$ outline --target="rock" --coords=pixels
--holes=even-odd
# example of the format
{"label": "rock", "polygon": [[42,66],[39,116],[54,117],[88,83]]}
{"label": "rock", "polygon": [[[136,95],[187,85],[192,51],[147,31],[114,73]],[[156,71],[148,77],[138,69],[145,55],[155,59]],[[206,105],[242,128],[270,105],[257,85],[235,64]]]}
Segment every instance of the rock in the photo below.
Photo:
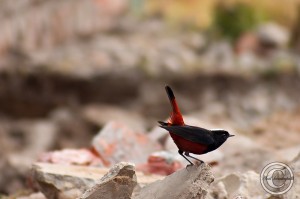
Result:
{"label": "rock", "polygon": [[294,183],[290,190],[285,194],[284,194],[283,198],[285,199],[296,198],[300,198],[300,180],[299,182],[300,176],[300,153],[298,153],[298,154],[289,164],[293,172],[295,181],[294,182]]}
{"label": "rock", "polygon": [[160,145],[156,142],[151,140],[147,135],[140,132],[135,131],[129,128],[125,125],[121,123],[115,122],[110,122],[93,138],[92,144],[95,149],[100,155],[103,160],[108,163],[112,164],[116,163],[120,161],[129,161],[135,163],[143,163],[147,161],[147,157],[153,152],[157,151],[161,149]]}
{"label": "rock", "polygon": [[99,157],[90,150],[86,149],[64,149],[60,151],[55,151],[42,154],[39,159],[39,161],[57,164],[70,165],[83,165],[81,166],[88,165],[92,165],[103,166],[103,164],[101,158]]}
{"label": "rock", "polygon": [[137,131],[145,131],[145,122],[141,116],[136,113],[132,112],[112,106],[104,105],[88,105],[90,106],[86,106],[83,110],[83,115],[87,121],[88,121],[95,124],[96,125],[101,127],[111,121],[122,122],[131,128]]}
{"label": "rock", "polygon": [[46,199],[46,197],[40,192],[36,193],[34,193],[28,196],[17,197],[16,199]]}
{"label": "rock", "polygon": [[300,172],[300,151],[298,154],[290,163],[291,164],[293,169],[295,170],[293,171]]}
{"label": "rock", "polygon": [[36,159],[40,153],[47,151],[55,145],[57,130],[56,126],[53,122],[45,120],[27,120],[23,119],[18,121],[12,120],[0,120],[0,144],[1,148],[0,157],[0,170],[6,172],[0,172],[0,192],[10,194],[14,194],[17,190],[24,189],[26,185],[26,178],[27,174],[30,170],[32,164]]}
{"label": "rock", "polygon": [[281,111],[273,113],[272,115],[256,123],[250,131],[254,134],[253,138],[264,146],[274,149],[282,149],[290,147],[296,147],[299,143],[299,139],[300,123],[298,122],[300,119],[300,108],[292,111]]}
{"label": "rock", "polygon": [[257,36],[253,33],[252,32],[248,32],[241,35],[236,42],[235,47],[235,51],[236,49],[237,54],[243,54],[249,52],[255,52],[258,48],[259,45]]}
{"label": "rock", "polygon": [[132,198],[137,199],[146,199],[150,198],[163,199],[171,199],[175,198],[179,199],[188,198],[206,198],[210,184],[215,180],[210,170],[209,166],[205,164],[200,165],[195,165],[178,171],[166,177],[165,179],[157,181],[148,185],[141,189],[137,195]]}
{"label": "rock", "polygon": [[288,44],[289,38],[289,32],[283,27],[275,23],[269,23],[261,25],[258,29],[257,34],[257,35],[262,44],[269,46],[278,47],[283,47]]}
{"label": "rock", "polygon": [[[0,177],[0,192],[5,193],[11,194],[15,194],[16,192],[16,190],[20,190],[24,189],[25,185],[25,173],[21,172],[19,168],[17,168],[17,165],[13,165],[7,158],[4,154],[0,159],[0,171],[2,171]],[[0,195],[1,197],[1,193]]]}
{"label": "rock", "polygon": [[[44,163],[36,163],[33,167],[33,176],[34,180],[38,183],[38,186],[41,192],[44,193],[47,199],[55,198],[55,197],[59,199],[64,198],[75,198],[80,196],[89,188],[96,184],[97,180],[101,178],[109,171],[107,168],[89,167],[85,166],[63,165],[59,165]],[[150,175],[145,175],[138,171],[136,174],[140,186],[144,186],[155,181],[163,178],[162,176]]]}
{"label": "rock", "polygon": [[169,134],[168,132],[161,128],[157,126],[158,127],[154,127],[148,134],[148,137],[154,141],[157,142],[161,143],[163,145],[165,144],[167,137],[168,139]]}
{"label": "rock", "polygon": [[32,153],[39,154],[37,153],[43,152],[54,146],[57,137],[58,131],[58,129],[55,123],[51,121],[43,120],[39,120],[41,121],[33,122],[25,122],[22,124],[24,129],[25,133],[29,135],[29,137],[27,143],[29,147],[26,149]]}
{"label": "rock", "polygon": [[87,190],[89,186],[91,186],[95,183],[96,179],[101,177],[105,173],[98,169],[92,167],[88,168],[79,166],[65,166],[48,164],[42,163],[38,163],[33,166],[33,177],[38,184],[40,191],[49,199],[73,199],[80,196],[83,192]]}
{"label": "rock", "polygon": [[137,166],[137,170],[141,171],[147,174],[148,173],[162,175],[169,175],[182,168],[184,164],[181,163],[181,159],[179,154],[166,151],[159,151],[161,152],[156,152],[150,155],[146,164],[141,164]]}
{"label": "rock", "polygon": [[275,151],[277,156],[279,157],[281,162],[290,162],[296,159],[298,154],[299,154],[300,150],[300,146],[298,144],[297,146],[286,148],[279,150]]}
{"label": "rock", "polygon": [[215,43],[209,46],[209,49],[205,53],[202,58],[202,60],[201,60],[204,65],[205,71],[206,69],[209,73],[210,72],[212,67],[219,71],[230,73],[234,72],[233,66],[235,65],[234,62],[234,53],[232,48],[229,42],[227,41],[223,41],[221,42]]}
{"label": "rock", "polygon": [[244,198],[266,198],[266,193],[263,189],[260,183],[260,179],[259,174],[253,171],[247,171],[247,172],[243,174],[237,173],[230,174],[226,176],[216,180],[215,181],[211,186],[211,188],[209,192],[209,198],[235,198],[239,197]]}
{"label": "rock", "polygon": [[238,171],[239,172],[245,172],[249,170],[253,170],[259,173],[263,167],[268,163],[278,158],[274,152],[274,151],[268,149],[262,146],[254,140],[242,135],[236,133],[232,133],[236,135],[235,136],[226,141],[224,145],[219,148],[224,155],[224,157],[218,166],[213,168],[213,171],[216,176],[220,177],[230,173]]}
{"label": "rock", "polygon": [[249,51],[245,51],[245,52],[239,54],[236,61],[237,61],[237,67],[239,67],[240,71],[245,71],[243,72],[248,73],[251,71],[255,70],[259,71],[260,68],[262,68],[262,64],[264,64],[264,62],[253,52]]}
{"label": "rock", "polygon": [[193,49],[200,50],[204,48],[207,44],[207,40],[205,39],[204,35],[203,35],[198,32],[194,33],[193,33],[186,35],[184,33],[183,38],[183,40],[184,44]]}
{"label": "rock", "polygon": [[161,175],[149,174],[145,174],[139,171],[136,172],[136,173],[139,187],[143,187],[158,180],[161,180],[165,177]]}
{"label": "rock", "polygon": [[[8,122],[5,123],[1,122],[1,126],[5,127],[1,131],[0,142],[1,146],[5,147],[6,154],[11,154],[12,156],[19,157],[24,159],[25,157],[31,160],[31,161],[35,159],[39,154],[45,152],[53,147],[55,144],[58,132],[58,128],[54,122],[46,120],[20,120],[22,121],[14,122],[11,124]],[[25,164],[25,162],[17,162],[21,168],[21,164],[29,168],[31,167],[31,164]]]}
{"label": "rock", "polygon": [[59,130],[59,138],[57,138],[55,144],[55,148],[61,148],[59,149],[68,148],[83,148],[89,145],[92,138],[94,134],[98,129],[93,129],[94,125],[84,120],[80,110],[74,110],[70,109],[66,108],[58,108],[50,112],[50,119],[58,126]]}
{"label": "rock", "polygon": [[113,166],[108,173],[104,175],[101,179],[97,181],[95,185],[86,191],[80,198],[81,199],[96,199],[101,198],[106,199],[130,199],[134,188],[137,184],[137,180],[134,166],[128,163],[126,163],[122,162]]}
{"label": "rock", "polygon": [[19,149],[13,153],[8,156],[8,161],[17,168],[20,172],[25,173],[31,168],[31,165],[41,153],[45,152],[54,146],[57,138],[58,129],[55,123],[50,121],[44,120],[32,121],[24,121],[16,123],[8,133],[16,136],[13,144],[18,145]]}

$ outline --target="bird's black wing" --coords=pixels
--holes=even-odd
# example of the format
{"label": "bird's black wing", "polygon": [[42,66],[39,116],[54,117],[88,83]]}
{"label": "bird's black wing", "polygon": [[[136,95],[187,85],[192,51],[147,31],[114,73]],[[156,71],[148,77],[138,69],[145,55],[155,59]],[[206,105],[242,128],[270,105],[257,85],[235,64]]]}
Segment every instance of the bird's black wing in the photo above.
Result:
{"label": "bird's black wing", "polygon": [[169,132],[181,137],[184,139],[189,140],[189,141],[201,144],[209,145],[214,143],[214,139],[213,139],[211,131],[203,128],[192,126],[186,125],[182,126],[176,125],[168,125],[167,123],[159,122],[160,123],[160,127],[165,129],[169,131]]}

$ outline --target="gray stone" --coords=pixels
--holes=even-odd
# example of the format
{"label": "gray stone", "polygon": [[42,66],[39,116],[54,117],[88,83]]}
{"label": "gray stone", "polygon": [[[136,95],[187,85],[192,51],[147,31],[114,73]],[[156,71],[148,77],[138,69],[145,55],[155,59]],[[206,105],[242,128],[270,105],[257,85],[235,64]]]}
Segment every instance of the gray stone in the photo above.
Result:
{"label": "gray stone", "polygon": [[121,161],[124,161],[136,163],[144,163],[147,161],[147,157],[152,153],[161,149],[160,145],[156,142],[151,140],[147,135],[139,131],[136,131],[121,122],[110,122],[104,126],[104,128],[93,138],[92,144],[95,149],[100,155],[103,161],[109,164],[115,164]]}
{"label": "gray stone", "polygon": [[33,177],[38,184],[40,191],[49,199],[73,199],[79,196],[86,190],[95,183],[96,179],[101,177],[105,173],[100,171],[96,168],[85,169],[89,167],[75,166],[67,166],[48,164],[40,163],[33,165]]}
{"label": "gray stone", "polygon": [[[73,199],[79,197],[87,190],[91,187],[97,184],[97,180],[101,179],[105,174],[109,173],[109,168],[104,168],[83,166],[61,165],[56,164],[40,163],[36,163],[33,167],[33,177],[37,183],[40,190],[48,199],[64,199],[71,198]],[[144,186],[155,181],[163,178],[162,176],[152,175],[145,175],[140,172],[136,173],[139,184],[140,185]],[[120,164],[125,166],[125,163]],[[120,169],[121,169],[120,165],[118,164]]]}
{"label": "gray stone", "polygon": [[266,23],[268,24],[264,24],[259,27],[257,33],[258,38],[264,43],[271,44],[278,47],[282,47],[286,45],[287,45],[289,38],[289,32],[283,27],[275,23]]}
{"label": "gray stone", "polygon": [[188,198],[192,199],[199,198],[205,198],[208,192],[209,185],[215,180],[210,170],[210,167],[206,164],[202,164],[200,165],[196,165],[186,168],[180,170],[166,177],[165,179],[157,181],[148,185],[141,189],[139,193],[132,198],[137,199],[154,199],[152,198],[159,199],[183,199]]}
{"label": "gray stone", "polygon": [[265,192],[260,184],[260,179],[259,174],[253,171],[249,171],[243,174],[239,173],[233,173],[226,176],[218,179],[213,183],[209,192],[209,198],[225,198],[223,199],[230,198],[239,198],[237,197],[246,198],[265,198],[268,194]]}
{"label": "gray stone", "polygon": [[145,131],[145,122],[143,118],[138,114],[135,112],[131,112],[127,110],[119,108],[115,106],[103,105],[89,105],[83,108],[83,115],[86,120],[96,125],[101,127],[111,121],[121,122],[127,125],[131,128],[138,131]]}
{"label": "gray stone", "polygon": [[135,187],[137,184],[137,178],[135,173],[135,169],[133,165],[126,163],[121,163],[114,165],[114,167],[98,181],[97,180],[96,184],[86,191],[80,198],[81,199],[96,199],[100,198],[105,199],[113,199],[111,198],[118,199],[130,199],[133,191]]}
{"label": "gray stone", "polygon": [[300,198],[300,165],[300,152],[289,164],[293,172],[295,181],[294,182],[294,183],[290,190],[285,194],[284,194],[283,198],[286,199],[295,198]]}
{"label": "gray stone", "polygon": [[44,195],[40,192],[36,193],[33,193],[28,196],[23,196],[15,198],[17,199],[46,199]]}

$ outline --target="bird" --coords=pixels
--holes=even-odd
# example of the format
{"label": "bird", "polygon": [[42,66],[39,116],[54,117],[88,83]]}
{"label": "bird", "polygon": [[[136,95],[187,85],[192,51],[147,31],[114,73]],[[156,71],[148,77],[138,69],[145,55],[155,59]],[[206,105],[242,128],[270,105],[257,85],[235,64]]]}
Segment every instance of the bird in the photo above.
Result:
{"label": "bird", "polygon": [[193,165],[193,163],[186,157],[188,157],[200,162],[202,165],[203,161],[197,158],[190,155],[190,153],[199,155],[207,153],[212,151],[220,147],[229,137],[235,136],[230,134],[225,130],[211,130],[195,126],[187,125],[184,122],[183,117],[181,113],[177,103],[173,92],[171,88],[167,85],[165,89],[171,104],[172,110],[169,118],[166,122],[158,121],[160,127],[168,131],[171,137],[178,148],[178,153],[190,163],[190,164],[186,166]]}

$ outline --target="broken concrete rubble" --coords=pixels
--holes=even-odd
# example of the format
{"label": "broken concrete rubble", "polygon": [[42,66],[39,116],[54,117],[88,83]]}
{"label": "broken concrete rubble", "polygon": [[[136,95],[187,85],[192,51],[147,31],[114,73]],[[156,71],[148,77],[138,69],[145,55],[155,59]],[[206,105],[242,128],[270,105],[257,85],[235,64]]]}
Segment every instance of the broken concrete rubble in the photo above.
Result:
{"label": "broken concrete rubble", "polygon": [[114,165],[107,174],[104,175],[101,179],[96,182],[96,184],[86,191],[80,198],[81,199],[96,199],[100,198],[107,199],[130,199],[134,188],[137,184],[137,178],[135,173],[135,169],[133,165],[128,163],[121,162],[121,163]]}
{"label": "broken concrete rubble", "polygon": [[300,152],[288,165],[290,166],[293,172],[295,181],[294,182],[294,183],[290,190],[285,194],[284,194],[282,198],[285,199],[296,198],[300,198],[300,180],[299,182],[300,176]]}
{"label": "broken concrete rubble", "polygon": [[267,193],[265,192],[260,184],[260,179],[259,174],[253,171],[249,171],[243,174],[237,173],[233,173],[218,179],[212,184],[210,191],[209,198],[234,198],[238,197],[247,198],[266,198]]}
{"label": "broken concrete rubble", "polygon": [[113,121],[121,122],[125,124],[131,128],[138,131],[145,131],[145,127],[146,125],[144,119],[138,114],[134,112],[131,112],[125,109],[122,109],[117,107],[106,105],[88,105],[83,108],[82,113],[83,117],[89,122],[96,125],[97,126],[101,127],[108,123],[108,122]]}
{"label": "broken concrete rubble", "polygon": [[[83,166],[65,165],[58,165],[46,163],[36,163],[33,167],[33,179],[37,182],[39,190],[49,199],[58,198],[56,199],[69,198],[75,199],[73,198],[79,197],[89,188],[96,184],[97,180],[101,179],[106,173],[110,172],[108,168],[103,168]],[[139,185],[142,187],[157,180],[163,179],[163,176],[153,175],[145,175],[140,172],[136,172],[137,177]]]}
{"label": "broken concrete rubble", "polygon": [[93,179],[92,176],[99,176],[99,171],[91,167],[89,169],[85,169],[88,167],[74,166],[67,166],[48,164],[42,163],[38,163],[33,166],[33,177],[37,183],[40,190],[48,199],[62,199],[62,198],[66,199],[68,198],[73,199],[80,196],[88,187],[93,185],[96,179]]}
{"label": "broken concrete rubble", "polygon": [[[129,163],[118,163],[109,170],[105,168],[88,167],[84,166],[58,165],[39,163],[34,165],[33,170],[34,177],[38,184],[40,191],[45,195],[47,199],[72,199],[76,198],[85,199],[108,198],[132,198],[136,199],[143,198],[153,198],[153,197],[166,199],[171,198],[205,198],[208,192],[208,188],[214,179],[210,170],[210,168],[207,164],[196,165],[180,170],[165,178],[153,175],[147,176],[139,172],[135,172],[135,169],[133,165]],[[138,187],[137,185],[137,180],[138,178]]]}
{"label": "broken concrete rubble", "polygon": [[147,161],[147,157],[152,153],[161,149],[160,145],[156,142],[151,140],[147,135],[140,132],[134,131],[123,124],[118,122],[109,122],[98,134],[98,135],[93,138],[92,144],[95,149],[100,155],[103,160],[108,163],[113,164],[118,163],[120,160],[125,161],[129,161],[135,163],[143,163]]}
{"label": "broken concrete rubble", "polygon": [[86,149],[64,149],[64,150],[45,153],[40,156],[39,161],[57,164],[68,165],[88,165],[99,166],[103,166],[102,160],[97,156],[90,150]]}
{"label": "broken concrete rubble", "polygon": [[272,22],[261,25],[258,29],[257,32],[257,34],[258,38],[263,45],[266,45],[278,48],[282,48],[282,47],[286,46],[289,40],[289,34],[288,30],[281,26],[273,22]]}
{"label": "broken concrete rubble", "polygon": [[181,157],[178,153],[174,153],[166,151],[160,151],[154,153],[149,156],[148,161],[146,164],[141,164],[137,166],[137,170],[147,173],[162,175],[169,175],[181,168],[184,166],[181,162]]}
{"label": "broken concrete rubble", "polygon": [[182,199],[189,198],[193,199],[198,198],[202,199],[206,198],[208,191],[209,185],[215,180],[210,170],[210,167],[206,164],[197,165],[191,166],[187,168],[182,169],[174,173],[162,180],[157,181],[146,186],[139,191],[133,198],[136,199],[150,199],[154,198],[159,199]]}
{"label": "broken concrete rubble", "polygon": [[251,139],[245,136],[240,134],[236,134],[234,138],[227,141],[225,146],[219,148],[222,153],[227,155],[223,158],[218,167],[213,167],[214,176],[221,177],[225,175],[230,174],[236,171],[245,172],[252,170],[258,173],[268,163],[277,159],[276,155],[273,151],[268,149]]}
{"label": "broken concrete rubble", "polygon": [[36,193],[34,193],[28,196],[17,197],[16,199],[46,199],[44,195],[40,192]]}

